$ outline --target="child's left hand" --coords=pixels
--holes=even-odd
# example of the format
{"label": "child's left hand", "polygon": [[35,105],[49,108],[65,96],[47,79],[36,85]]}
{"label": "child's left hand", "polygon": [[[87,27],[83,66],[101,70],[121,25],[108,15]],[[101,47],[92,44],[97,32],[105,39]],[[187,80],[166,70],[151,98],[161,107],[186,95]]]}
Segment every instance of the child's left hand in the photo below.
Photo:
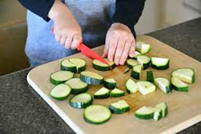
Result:
{"label": "child's left hand", "polygon": [[134,56],[135,48],[135,39],[129,28],[125,25],[120,23],[116,23],[112,24],[108,32],[107,31],[105,46],[104,52],[102,56],[105,57],[107,56],[110,61],[114,61],[116,65],[123,65],[125,62],[128,56],[132,57]]}

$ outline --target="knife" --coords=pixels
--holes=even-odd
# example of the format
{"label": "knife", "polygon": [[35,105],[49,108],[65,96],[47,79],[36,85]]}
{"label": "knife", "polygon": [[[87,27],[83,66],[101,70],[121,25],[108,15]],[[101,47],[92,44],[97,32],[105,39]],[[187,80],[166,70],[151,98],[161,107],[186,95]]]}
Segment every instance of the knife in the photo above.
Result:
{"label": "knife", "polygon": [[[99,61],[108,65],[109,66],[111,66],[107,63],[109,62],[107,62],[100,56],[95,52],[88,47],[82,43],[81,42],[77,49],[79,51],[84,55],[89,58],[93,60],[95,59]],[[52,27],[52,32],[54,35],[54,27]]]}

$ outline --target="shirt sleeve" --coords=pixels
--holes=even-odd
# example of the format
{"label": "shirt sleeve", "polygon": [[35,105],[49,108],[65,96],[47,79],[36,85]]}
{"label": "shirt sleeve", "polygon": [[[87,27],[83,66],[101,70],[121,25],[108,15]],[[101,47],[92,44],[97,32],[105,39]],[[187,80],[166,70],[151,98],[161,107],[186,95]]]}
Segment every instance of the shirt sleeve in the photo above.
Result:
{"label": "shirt sleeve", "polygon": [[48,14],[55,1],[56,0],[19,0],[20,3],[26,8],[36,14],[41,17],[46,21],[49,21],[50,20],[48,16]]}
{"label": "shirt sleeve", "polygon": [[113,17],[112,16],[113,23],[117,22],[122,23],[129,27],[135,38],[136,38],[136,34],[134,28],[134,27],[138,21],[141,15],[144,8],[145,2],[147,0],[117,0],[116,5],[116,11]]}

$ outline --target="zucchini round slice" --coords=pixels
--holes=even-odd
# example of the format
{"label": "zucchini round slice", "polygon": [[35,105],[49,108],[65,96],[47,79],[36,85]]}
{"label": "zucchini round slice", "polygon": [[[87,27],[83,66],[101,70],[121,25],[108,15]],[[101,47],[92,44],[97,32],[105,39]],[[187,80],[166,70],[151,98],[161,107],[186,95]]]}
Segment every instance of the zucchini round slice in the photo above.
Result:
{"label": "zucchini round slice", "polygon": [[71,91],[71,89],[68,85],[64,84],[60,84],[58,85],[52,89],[52,91],[50,93],[51,97],[57,99],[57,100],[61,100],[66,99],[69,95]]}
{"label": "zucchini round slice", "polygon": [[139,63],[138,65],[135,65],[132,70],[131,73],[131,77],[135,79],[139,80],[141,75],[142,67]]}
{"label": "zucchini round slice", "polygon": [[99,99],[104,99],[110,97],[110,91],[106,88],[104,87],[98,90],[98,91],[94,93],[94,98]]}
{"label": "zucchini round slice", "polygon": [[168,108],[166,103],[164,102],[161,103],[157,105],[156,104],[156,108],[158,108],[162,110],[162,117],[166,117],[168,113]]}
{"label": "zucchini round slice", "polygon": [[50,82],[55,85],[57,85],[63,83],[64,83],[68,80],[74,77],[74,73],[73,73],[69,71],[59,71],[52,73],[50,76]]}
{"label": "zucchini round slice", "polygon": [[153,71],[147,71],[147,81],[152,82],[150,83],[154,83],[154,76]]}
{"label": "zucchini round slice", "polygon": [[113,89],[117,87],[117,82],[112,78],[108,79],[104,79],[104,86],[109,89]]}
{"label": "zucchini round slice", "polygon": [[76,73],[80,73],[80,72],[85,70],[86,68],[86,61],[80,58],[69,58],[71,59],[66,59],[61,61],[61,70],[70,71]]}
{"label": "zucchini round slice", "polygon": [[84,117],[85,121],[89,122],[87,123],[97,124],[101,124],[106,122],[110,119],[112,115],[110,110],[106,107],[102,105],[91,105],[87,107],[84,111]]}
{"label": "zucchini round slice", "polygon": [[65,84],[69,85],[70,86],[72,90],[71,91],[72,94],[77,94],[85,92],[88,90],[88,84],[85,83],[78,78],[74,78],[72,79],[71,79],[65,82]]}
{"label": "zucchini round slice", "polygon": [[176,77],[181,80],[188,83],[194,83],[195,79],[195,74],[193,69],[189,68],[181,68],[179,69],[178,69],[172,72],[172,76],[175,77]]}
{"label": "zucchini round slice", "polygon": [[152,83],[147,81],[138,81],[137,84],[139,87],[139,92],[143,94],[144,95],[146,95],[155,91],[156,90],[156,86]]}
{"label": "zucchini round slice", "polygon": [[120,100],[120,101],[113,103],[110,104],[109,109],[110,109],[112,113],[118,114],[122,114],[130,110],[130,107],[129,106],[125,100]]}
{"label": "zucchini round slice", "polygon": [[184,92],[188,92],[188,88],[189,88],[187,84],[183,82],[179,79],[176,77],[172,77],[171,79],[171,83],[173,88],[178,91]]}
{"label": "zucchini round slice", "polygon": [[136,64],[140,64],[134,59],[127,59],[126,64],[129,68],[133,68],[133,66],[138,65]]}
{"label": "zucchini round slice", "polygon": [[169,80],[167,78],[159,77],[155,79],[155,85],[161,90],[165,93],[171,93],[172,91],[171,85]]}
{"label": "zucchini round slice", "polygon": [[135,50],[135,54],[133,58],[136,59],[137,59],[137,56],[142,55],[140,52],[136,51]]}
{"label": "zucchini round slice", "polygon": [[71,106],[75,108],[82,109],[80,108],[85,108],[92,104],[93,103],[93,99],[91,95],[87,93],[82,93],[77,95],[76,95],[71,98],[70,101],[69,100]]}
{"label": "zucchini round slice", "polygon": [[151,49],[151,45],[143,42],[140,42],[138,41],[135,46],[136,50],[142,54],[147,54],[150,50]]}
{"label": "zucchini round slice", "polygon": [[80,73],[80,79],[86,83],[92,85],[99,85],[103,83],[103,77],[100,75],[96,73],[88,71],[84,71]]}
{"label": "zucchini round slice", "polygon": [[116,88],[114,89],[110,92],[110,96],[113,97],[118,97],[126,95],[125,94],[125,92],[119,89]]}
{"label": "zucchini round slice", "polygon": [[126,86],[127,91],[130,95],[130,93],[136,93],[139,89],[138,85],[131,79],[129,79],[128,81],[127,79]]}
{"label": "zucchini round slice", "polygon": [[93,59],[92,65],[94,68],[95,69],[101,71],[107,71],[112,69],[115,68],[115,63],[112,61],[107,60],[109,59],[104,59],[109,65],[106,64],[101,62],[101,61],[95,59],[94,61]]}
{"label": "zucchini round slice", "polygon": [[169,68],[169,64],[170,60],[167,58],[152,57],[151,58],[151,67],[156,69],[159,70],[164,70]]}
{"label": "zucchini round slice", "polygon": [[144,70],[147,69],[150,65],[151,60],[150,57],[149,57],[145,55],[141,55],[137,57],[137,61],[142,65],[142,67]]}
{"label": "zucchini round slice", "polygon": [[135,116],[140,119],[147,119],[145,120],[149,119],[153,119],[154,113],[155,112],[151,109],[145,106],[143,106],[143,107],[139,109],[135,112]]}

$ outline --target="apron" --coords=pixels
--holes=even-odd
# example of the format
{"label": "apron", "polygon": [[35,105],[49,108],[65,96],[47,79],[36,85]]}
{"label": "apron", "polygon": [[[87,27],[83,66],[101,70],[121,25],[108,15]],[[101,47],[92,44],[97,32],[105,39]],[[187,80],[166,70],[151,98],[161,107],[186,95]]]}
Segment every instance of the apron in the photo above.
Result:
{"label": "apron", "polygon": [[[112,22],[111,19],[115,12],[116,0],[63,0],[62,2],[70,9],[76,20],[77,20],[81,27],[83,35],[83,41],[88,47],[92,48],[104,44],[107,31]],[[27,14],[28,34],[26,43],[25,52],[30,61],[39,64],[41,64],[59,59],[73,54],[77,52],[76,50],[67,49],[63,47],[63,46],[56,42],[54,35],[51,31],[53,25],[53,21],[51,20],[48,22],[44,21],[43,19],[32,12],[28,11]]]}

